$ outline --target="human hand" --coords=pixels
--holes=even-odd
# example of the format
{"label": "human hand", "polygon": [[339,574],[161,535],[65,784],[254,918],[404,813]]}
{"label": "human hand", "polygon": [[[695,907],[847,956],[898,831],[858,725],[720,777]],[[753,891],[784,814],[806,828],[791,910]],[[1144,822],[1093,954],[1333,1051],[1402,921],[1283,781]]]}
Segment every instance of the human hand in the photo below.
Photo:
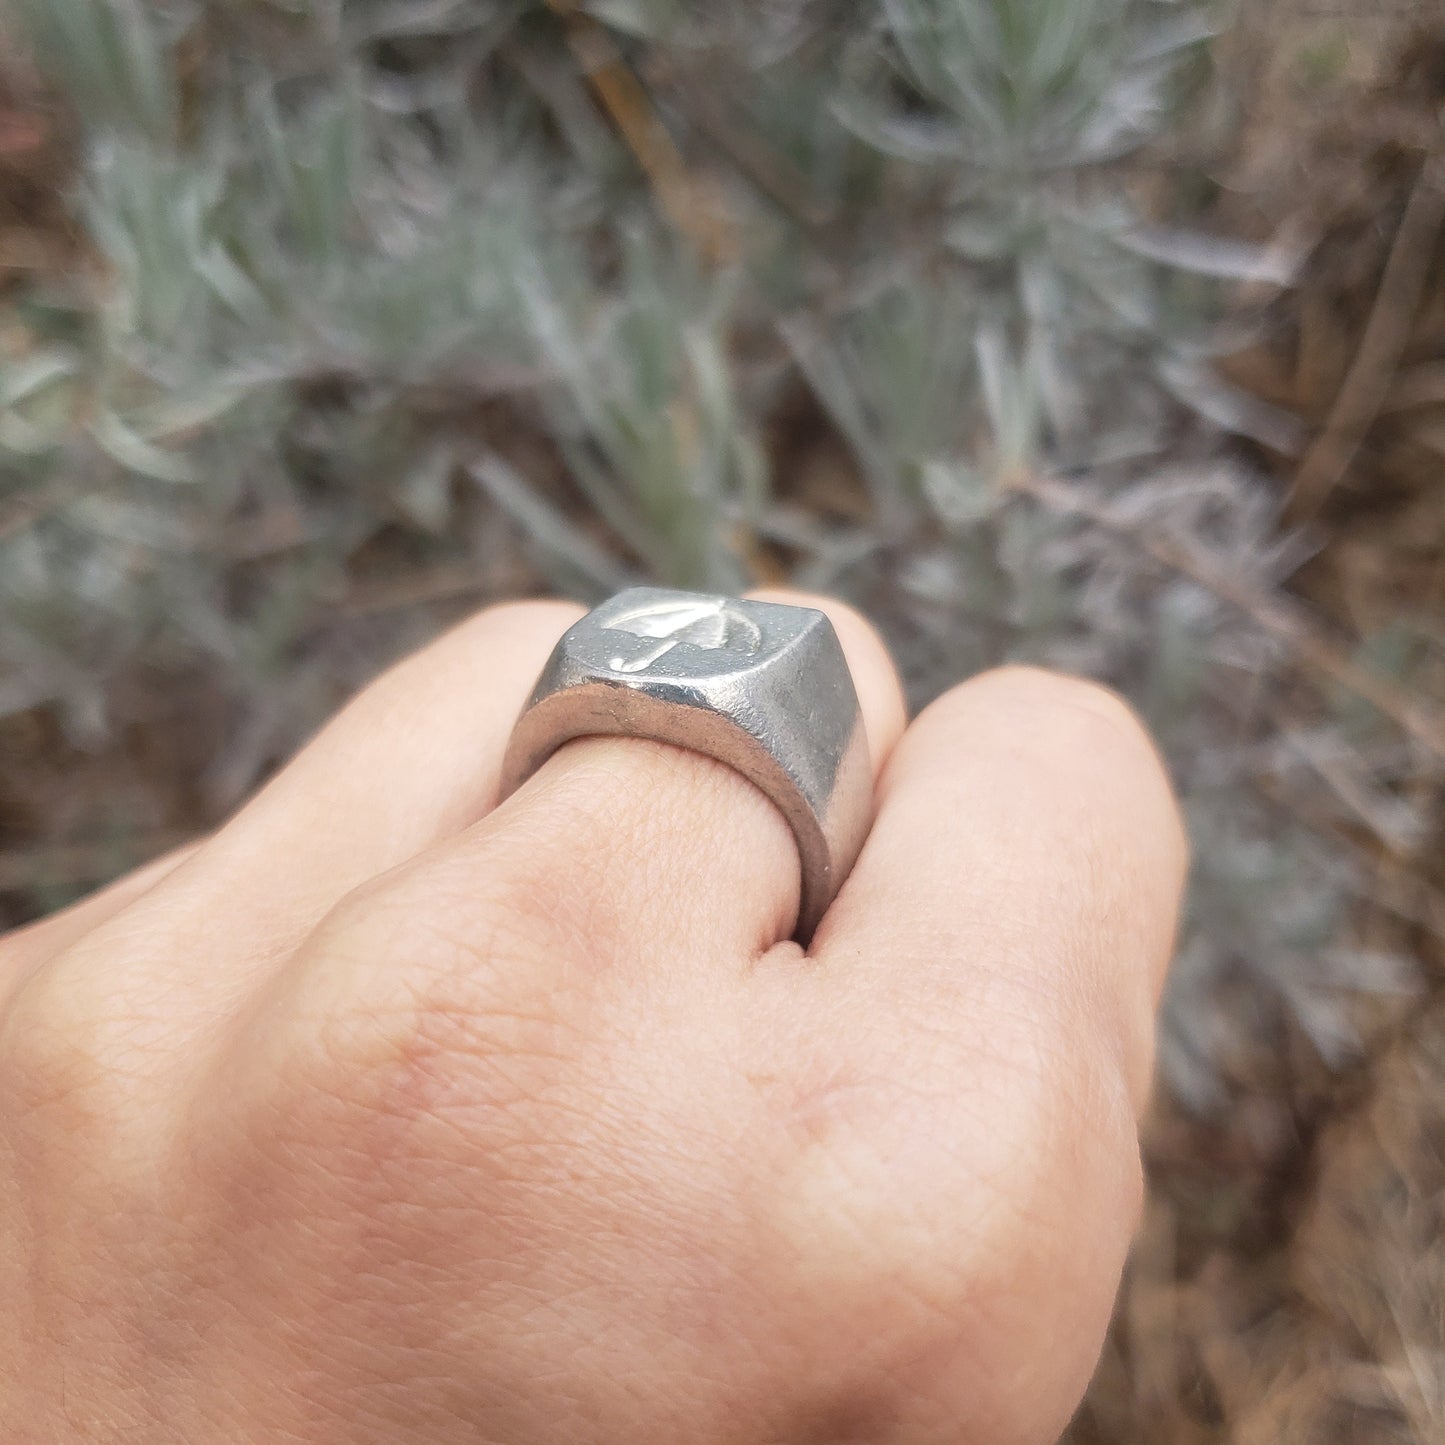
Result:
{"label": "human hand", "polygon": [[494,805],[501,751],[532,680],[575,608],[529,602],[482,613],[366,690],[236,818],[200,844],[0,943],[0,1437],[7,1442],[547,1442],[552,1445],[1042,1442],[1055,1438],[1080,1398],[1098,1352],[1140,1200],[1136,1121],[1150,1078],[1155,1001],[1171,946],[1186,850],[1166,779],[1146,736],[1122,703],[1091,685],[1030,670],[992,672],[953,690],[907,727],[891,663],[866,624],[831,602],[880,770],[877,817],[861,857],[806,954],[789,941],[800,886],[795,846],[783,819],[753,786],[712,760],[639,739],[570,743],[501,808]]}

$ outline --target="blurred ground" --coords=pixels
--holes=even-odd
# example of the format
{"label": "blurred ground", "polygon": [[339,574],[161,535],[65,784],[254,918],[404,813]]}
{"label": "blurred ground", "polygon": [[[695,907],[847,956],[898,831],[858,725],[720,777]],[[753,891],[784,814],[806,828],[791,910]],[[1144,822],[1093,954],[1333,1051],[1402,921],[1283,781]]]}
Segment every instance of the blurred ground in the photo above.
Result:
{"label": "blurred ground", "polygon": [[[1113,1339],[1073,1438],[1093,1442],[1352,1443],[1445,1441],[1445,908],[1445,814],[1436,798],[1426,866],[1401,873],[1386,849],[1376,849],[1383,895],[1400,898],[1412,922],[1378,919],[1370,925],[1404,941],[1428,979],[1423,1000],[1405,1013],[1383,1010],[1365,1058],[1334,1076],[1285,1038],[1258,1039],[1251,1088],[1231,1115],[1207,1125],[1159,1106],[1146,1145],[1152,1196]],[[1289,235],[1312,247],[1303,281],[1273,307],[1262,338],[1226,361],[1226,375],[1306,420],[1313,440],[1301,458],[1265,458],[1280,479],[1290,523],[1306,526],[1319,547],[1295,584],[1346,636],[1371,635],[1412,612],[1438,641],[1445,632],[1445,16],[1425,5],[1299,3],[1247,8],[1221,59],[1242,111],[1214,170],[1221,187],[1210,208],[1222,231],[1261,240]]]}
{"label": "blurred ground", "polygon": [[[1081,1443],[1445,1442],[1445,885],[1445,817],[1436,798],[1434,865],[1407,867],[1379,846],[1380,896],[1391,905],[1361,925],[1418,959],[1427,987],[1409,1008],[1381,1005],[1365,1022],[1370,1049],[1353,1067],[1331,1073],[1297,1038],[1242,1032],[1241,1098],[1226,1116],[1202,1121],[1161,1103],[1145,1145],[1153,1185],[1147,1218],[1099,1376],[1071,1437]],[[1302,283],[1270,306],[1265,325],[1225,365],[1233,381],[1304,418],[1314,441],[1299,458],[1262,455],[1288,500],[1286,515],[1318,544],[1297,586],[1343,638],[1386,634],[1402,612],[1445,641],[1445,15],[1428,3],[1299,3],[1248,5],[1217,59],[1227,83],[1196,139],[1219,186],[1203,210],[1221,232],[1256,240],[1291,237],[1311,252]],[[269,759],[248,753],[246,728],[268,735],[204,680],[171,676],[125,680],[112,739],[97,751],[80,750],[43,711],[0,722],[0,927],[47,909],[225,815],[243,781]],[[0,288],[21,274],[86,264],[56,198],[67,168],[65,123],[35,94],[0,94]],[[363,661],[423,637],[489,591],[526,591],[538,585],[501,538],[491,575],[366,578],[315,621],[314,644]],[[0,351],[11,344],[0,305]]]}

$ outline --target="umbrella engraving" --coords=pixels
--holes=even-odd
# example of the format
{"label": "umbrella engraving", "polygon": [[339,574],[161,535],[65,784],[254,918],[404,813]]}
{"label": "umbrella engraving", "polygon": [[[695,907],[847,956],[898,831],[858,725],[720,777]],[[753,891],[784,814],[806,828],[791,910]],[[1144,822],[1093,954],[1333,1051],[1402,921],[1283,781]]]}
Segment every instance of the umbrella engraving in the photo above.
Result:
{"label": "umbrella engraving", "polygon": [[659,601],[636,608],[605,624],[605,630],[624,633],[654,643],[631,657],[613,656],[608,664],[612,670],[625,673],[642,672],[678,646],[689,646],[709,650],[722,650],[744,656],[754,656],[762,646],[761,629],[743,611],[724,598],[701,598],[697,599]]}

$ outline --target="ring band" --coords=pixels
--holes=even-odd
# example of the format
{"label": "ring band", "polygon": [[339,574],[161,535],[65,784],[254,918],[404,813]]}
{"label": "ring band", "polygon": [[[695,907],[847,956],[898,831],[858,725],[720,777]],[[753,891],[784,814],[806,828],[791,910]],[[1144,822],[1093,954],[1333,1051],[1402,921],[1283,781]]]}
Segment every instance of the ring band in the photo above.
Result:
{"label": "ring band", "polygon": [[816,609],[641,586],[619,593],[573,625],[558,642],[515,726],[503,764],[500,797],[507,798],[569,739],[598,734],[660,740],[713,758],[748,778],[776,805],[795,835],[801,866],[801,892],[796,937],[806,944],[857,857],[871,820],[871,767],[859,703],[840,642],[827,616]]}

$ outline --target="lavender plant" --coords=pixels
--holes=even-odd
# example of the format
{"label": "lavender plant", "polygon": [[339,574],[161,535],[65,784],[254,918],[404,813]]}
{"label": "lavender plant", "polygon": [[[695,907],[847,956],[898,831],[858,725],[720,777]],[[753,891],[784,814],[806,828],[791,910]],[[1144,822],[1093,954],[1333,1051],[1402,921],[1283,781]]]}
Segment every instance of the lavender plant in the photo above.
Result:
{"label": "lavender plant", "polygon": [[[1168,1006],[1165,1070],[1178,1092],[1202,1106],[1217,1098],[1225,985],[1240,976],[1333,1056],[1349,1047],[1349,990],[1405,986],[1399,965],[1339,943],[1363,873],[1336,820],[1297,817],[1300,776],[1327,756],[1358,780],[1339,806],[1411,838],[1392,786],[1421,761],[1374,721],[1364,748],[1325,703],[1287,710],[1288,644],[1238,600],[1274,596],[1300,555],[1278,532],[1269,488],[1230,449],[1240,431],[1288,447],[1290,423],[1224,388],[1209,368],[1221,282],[1288,283],[1288,258],[1146,222],[1131,205],[1120,167],[1173,123],[1182,71],[1215,27],[1211,8],[1185,0],[891,0],[869,6],[778,0],[742,15],[645,0],[546,5],[537,0],[11,0],[10,25],[82,122],[74,207],[98,266],[15,303],[30,344],[0,377],[0,580],[0,712],[55,706],[79,735],[103,736],[112,679],[156,658],[209,668],[226,694],[249,698],[333,663],[307,646],[318,598],[337,592],[381,537],[417,564],[474,568],[503,523],[528,538],[535,566],[562,586],[595,595],[635,576],[730,590],[767,567],[849,595],[883,621],[919,702],[977,668],[1014,657],[1079,669],[1124,689],[1156,726],[1185,793],[1198,858],[1189,922]],[[806,504],[767,459],[802,390],[845,445],[865,506],[848,522]],[[288,726],[304,727],[325,686],[304,689]]]}

